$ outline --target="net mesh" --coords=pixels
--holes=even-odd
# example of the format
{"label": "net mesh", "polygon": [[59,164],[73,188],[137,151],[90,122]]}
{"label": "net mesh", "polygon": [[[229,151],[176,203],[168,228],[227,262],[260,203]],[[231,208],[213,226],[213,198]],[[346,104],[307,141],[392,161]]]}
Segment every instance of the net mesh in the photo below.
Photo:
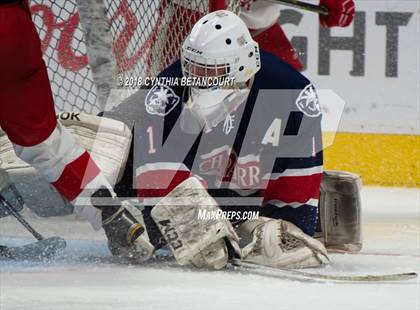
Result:
{"label": "net mesh", "polygon": [[[121,78],[155,76],[167,66],[179,58],[181,44],[195,23],[200,17],[208,12],[213,0],[144,0],[140,1],[118,0],[104,0],[107,22],[110,26],[113,44],[112,49],[117,71]],[[57,111],[76,111],[97,114],[103,108],[97,99],[95,85],[89,63],[85,38],[80,19],[78,8],[75,0],[30,0],[31,11],[41,39],[44,57],[48,70]],[[230,0],[228,8],[236,12],[239,7],[239,0]]]}

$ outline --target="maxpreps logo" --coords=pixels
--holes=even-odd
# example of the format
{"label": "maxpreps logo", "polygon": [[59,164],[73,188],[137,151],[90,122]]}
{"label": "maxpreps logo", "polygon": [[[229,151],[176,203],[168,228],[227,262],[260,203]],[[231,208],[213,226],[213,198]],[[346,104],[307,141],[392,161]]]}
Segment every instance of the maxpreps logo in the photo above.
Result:
{"label": "maxpreps logo", "polygon": [[145,107],[147,112],[153,115],[164,116],[170,113],[176,106],[180,102],[180,98],[174,92],[171,88],[165,85],[155,85],[148,93],[145,100]]}
{"label": "maxpreps logo", "polygon": [[296,104],[299,110],[309,117],[317,117],[321,114],[321,110],[317,93],[313,85],[309,84],[302,90],[298,97],[296,101]]}

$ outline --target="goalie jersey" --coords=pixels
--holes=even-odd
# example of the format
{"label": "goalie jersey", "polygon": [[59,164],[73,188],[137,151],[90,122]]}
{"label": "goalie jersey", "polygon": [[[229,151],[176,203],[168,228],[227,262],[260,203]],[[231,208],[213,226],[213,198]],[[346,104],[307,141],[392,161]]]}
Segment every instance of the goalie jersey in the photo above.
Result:
{"label": "goalie jersey", "polygon": [[168,82],[156,85],[146,90],[140,90],[129,98],[107,116],[126,121],[122,115],[129,115],[130,122],[134,122],[133,165],[132,169],[138,198],[147,206],[152,206],[184,180],[193,175],[199,177],[224,211],[260,211],[258,215],[290,221],[312,237],[315,231],[322,170],[321,112],[316,91],[310,82],[305,77],[288,65],[270,54],[261,51],[261,69],[254,78],[251,89],[246,101],[242,103],[212,130],[191,130],[192,118],[183,108],[188,98],[188,87],[173,81],[183,76],[179,60],[160,74]]}

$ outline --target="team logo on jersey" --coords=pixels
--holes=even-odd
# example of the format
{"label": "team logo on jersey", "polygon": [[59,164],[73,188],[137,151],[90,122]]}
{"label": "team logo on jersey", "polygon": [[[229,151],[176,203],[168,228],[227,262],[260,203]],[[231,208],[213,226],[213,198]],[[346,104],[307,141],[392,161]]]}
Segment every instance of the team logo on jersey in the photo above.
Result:
{"label": "team logo on jersey", "polygon": [[180,98],[174,92],[171,88],[165,85],[155,85],[148,93],[146,97],[145,102],[146,111],[150,114],[155,115],[164,116],[170,113],[176,106],[180,102]]}
{"label": "team logo on jersey", "polygon": [[296,101],[296,104],[299,110],[309,117],[317,117],[321,114],[321,110],[317,93],[313,85],[309,84],[302,90],[298,97]]}
{"label": "team logo on jersey", "polygon": [[231,148],[226,145],[215,149],[209,153],[201,155],[200,158],[199,169],[200,175],[214,176],[216,178],[214,186],[218,187],[225,182],[229,183],[229,187],[233,189],[242,190],[251,190],[259,188],[261,180],[261,167],[260,156],[251,154],[237,158],[234,153],[231,153]]}

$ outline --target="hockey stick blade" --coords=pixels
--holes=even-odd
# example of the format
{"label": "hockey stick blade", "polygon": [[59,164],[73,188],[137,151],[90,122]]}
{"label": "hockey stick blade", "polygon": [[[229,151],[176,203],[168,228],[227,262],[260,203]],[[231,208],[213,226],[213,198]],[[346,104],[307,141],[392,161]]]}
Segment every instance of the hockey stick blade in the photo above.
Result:
{"label": "hockey stick blade", "polygon": [[57,255],[61,251],[66,247],[66,242],[64,239],[57,237],[51,237],[36,242],[21,246],[0,246],[0,258],[5,258],[15,260],[30,260],[34,261],[50,259]]}
{"label": "hockey stick blade", "polygon": [[253,263],[245,262],[235,259],[231,262],[232,265],[240,267],[258,272],[265,273],[269,273],[273,276],[276,275],[280,278],[291,278],[295,276],[297,280],[320,280],[336,282],[380,282],[399,281],[403,281],[413,279],[417,277],[417,273],[413,272],[389,274],[375,275],[336,275],[313,273],[299,270],[285,269],[271,267],[259,265]]}

